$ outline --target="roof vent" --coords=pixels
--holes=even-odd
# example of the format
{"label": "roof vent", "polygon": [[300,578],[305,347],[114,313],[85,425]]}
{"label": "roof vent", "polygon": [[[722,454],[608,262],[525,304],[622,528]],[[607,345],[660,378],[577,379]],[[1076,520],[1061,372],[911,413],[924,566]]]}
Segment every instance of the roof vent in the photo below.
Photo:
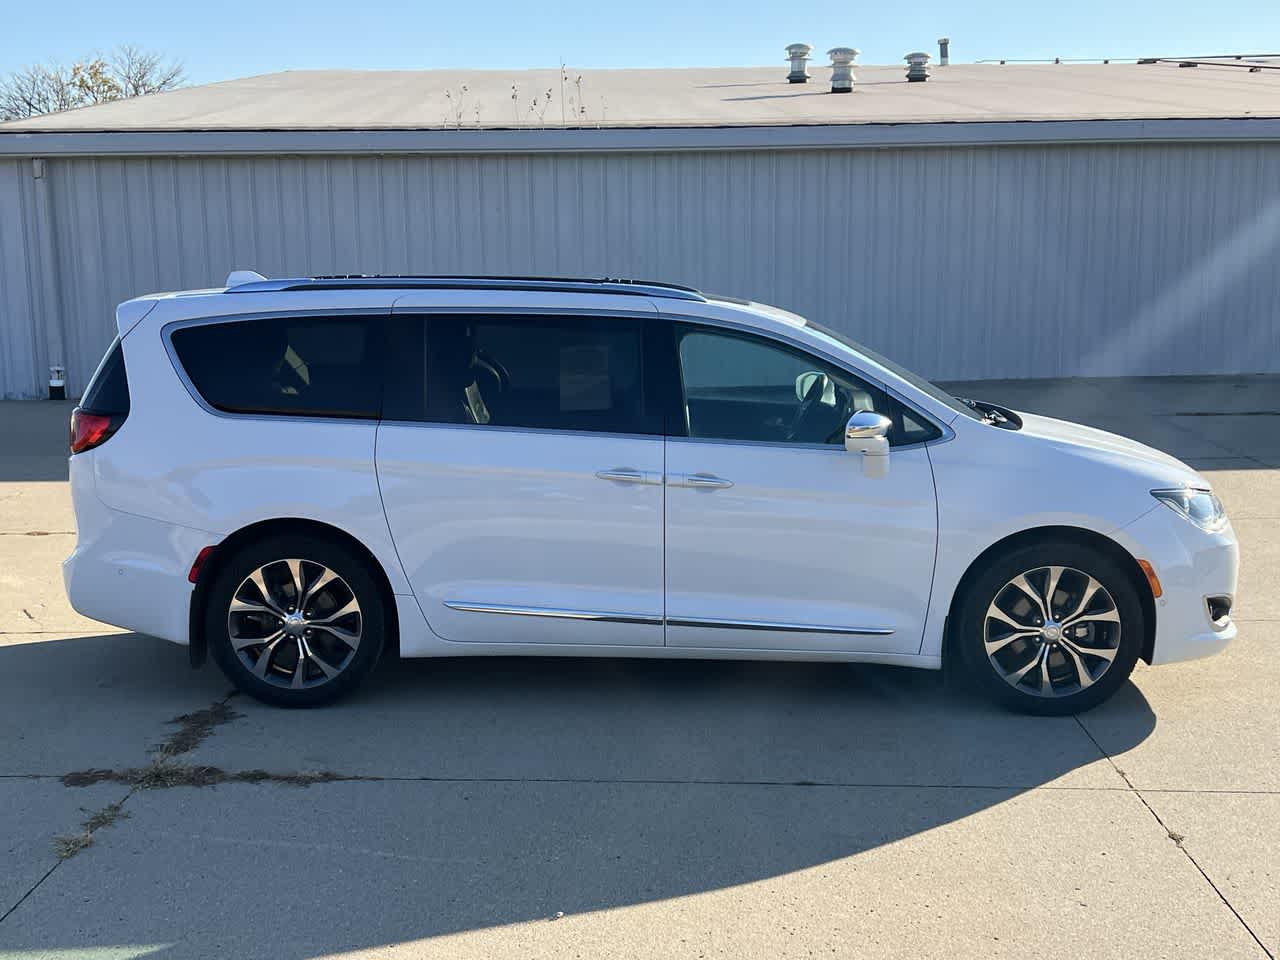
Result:
{"label": "roof vent", "polygon": [[811,76],[807,71],[807,65],[812,48],[809,44],[800,43],[787,45],[786,50],[791,68],[787,78],[788,82],[793,84],[800,83],[806,83]]}
{"label": "roof vent", "polygon": [[907,70],[907,81],[912,82],[922,82],[927,80],[930,74],[928,68],[929,54],[922,52],[911,52],[904,57],[908,65]]}
{"label": "roof vent", "polygon": [[949,46],[950,40],[946,37],[942,37],[937,40],[939,47],[939,66],[945,66],[949,65]]}
{"label": "roof vent", "polygon": [[829,50],[828,55],[831,60],[832,75],[831,80],[831,93],[851,93],[855,77],[851,69],[857,56],[861,52],[855,48],[845,47],[837,47]]}

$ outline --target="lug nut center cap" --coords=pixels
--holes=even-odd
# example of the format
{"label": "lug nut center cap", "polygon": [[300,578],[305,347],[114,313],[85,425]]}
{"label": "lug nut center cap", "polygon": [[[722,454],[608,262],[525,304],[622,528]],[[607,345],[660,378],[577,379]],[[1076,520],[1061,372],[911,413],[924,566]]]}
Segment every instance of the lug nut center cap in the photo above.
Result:
{"label": "lug nut center cap", "polygon": [[1056,624],[1046,624],[1041,630],[1041,635],[1042,639],[1048,642],[1056,642],[1061,638],[1062,632],[1061,627]]}
{"label": "lug nut center cap", "polygon": [[282,625],[284,631],[291,636],[299,636],[306,630],[306,623],[300,611],[288,614],[284,619]]}

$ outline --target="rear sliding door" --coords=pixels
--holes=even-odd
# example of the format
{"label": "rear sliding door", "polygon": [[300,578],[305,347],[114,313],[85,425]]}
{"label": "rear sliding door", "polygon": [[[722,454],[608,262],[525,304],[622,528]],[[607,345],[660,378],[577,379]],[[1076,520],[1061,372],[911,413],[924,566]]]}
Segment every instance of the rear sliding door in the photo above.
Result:
{"label": "rear sliding door", "polygon": [[663,644],[663,419],[660,396],[646,362],[651,331],[636,317],[494,313],[395,315],[387,387],[375,458],[387,518],[402,564],[433,631],[456,642],[659,646]]}

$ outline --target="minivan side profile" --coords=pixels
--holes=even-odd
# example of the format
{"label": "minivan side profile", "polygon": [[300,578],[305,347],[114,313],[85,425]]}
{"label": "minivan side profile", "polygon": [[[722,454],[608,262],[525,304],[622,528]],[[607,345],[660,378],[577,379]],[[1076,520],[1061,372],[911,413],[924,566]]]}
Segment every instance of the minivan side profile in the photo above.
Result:
{"label": "minivan side profile", "polygon": [[1139,657],[1154,665],[1213,654],[1232,640],[1238,552],[1233,530],[1209,484],[1190,467],[1149,447],[1102,431],[953,396],[840,334],[781,309],[666,284],[630,281],[473,277],[324,277],[277,280],[234,273],[225,289],[139,297],[117,308],[118,334],[72,417],[70,470],[79,539],[63,571],[71,604],[86,616],[189,646],[194,666],[210,654],[236,685],[259,699],[290,706],[324,703],[355,688],[388,649],[405,656],[523,655],[784,659],[956,668],[993,698],[1028,713],[1067,714],[1101,703],[1124,683]]}

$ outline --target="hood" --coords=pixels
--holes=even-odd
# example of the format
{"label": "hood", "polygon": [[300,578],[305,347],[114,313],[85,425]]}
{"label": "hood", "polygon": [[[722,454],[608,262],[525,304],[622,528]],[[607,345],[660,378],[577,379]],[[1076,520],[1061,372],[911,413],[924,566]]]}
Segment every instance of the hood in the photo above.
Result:
{"label": "hood", "polygon": [[1018,411],[1018,416],[1023,420],[1022,434],[1051,443],[1062,451],[1111,465],[1149,478],[1153,487],[1199,486],[1209,488],[1210,484],[1194,469],[1176,458],[1137,441],[1091,427]]}

